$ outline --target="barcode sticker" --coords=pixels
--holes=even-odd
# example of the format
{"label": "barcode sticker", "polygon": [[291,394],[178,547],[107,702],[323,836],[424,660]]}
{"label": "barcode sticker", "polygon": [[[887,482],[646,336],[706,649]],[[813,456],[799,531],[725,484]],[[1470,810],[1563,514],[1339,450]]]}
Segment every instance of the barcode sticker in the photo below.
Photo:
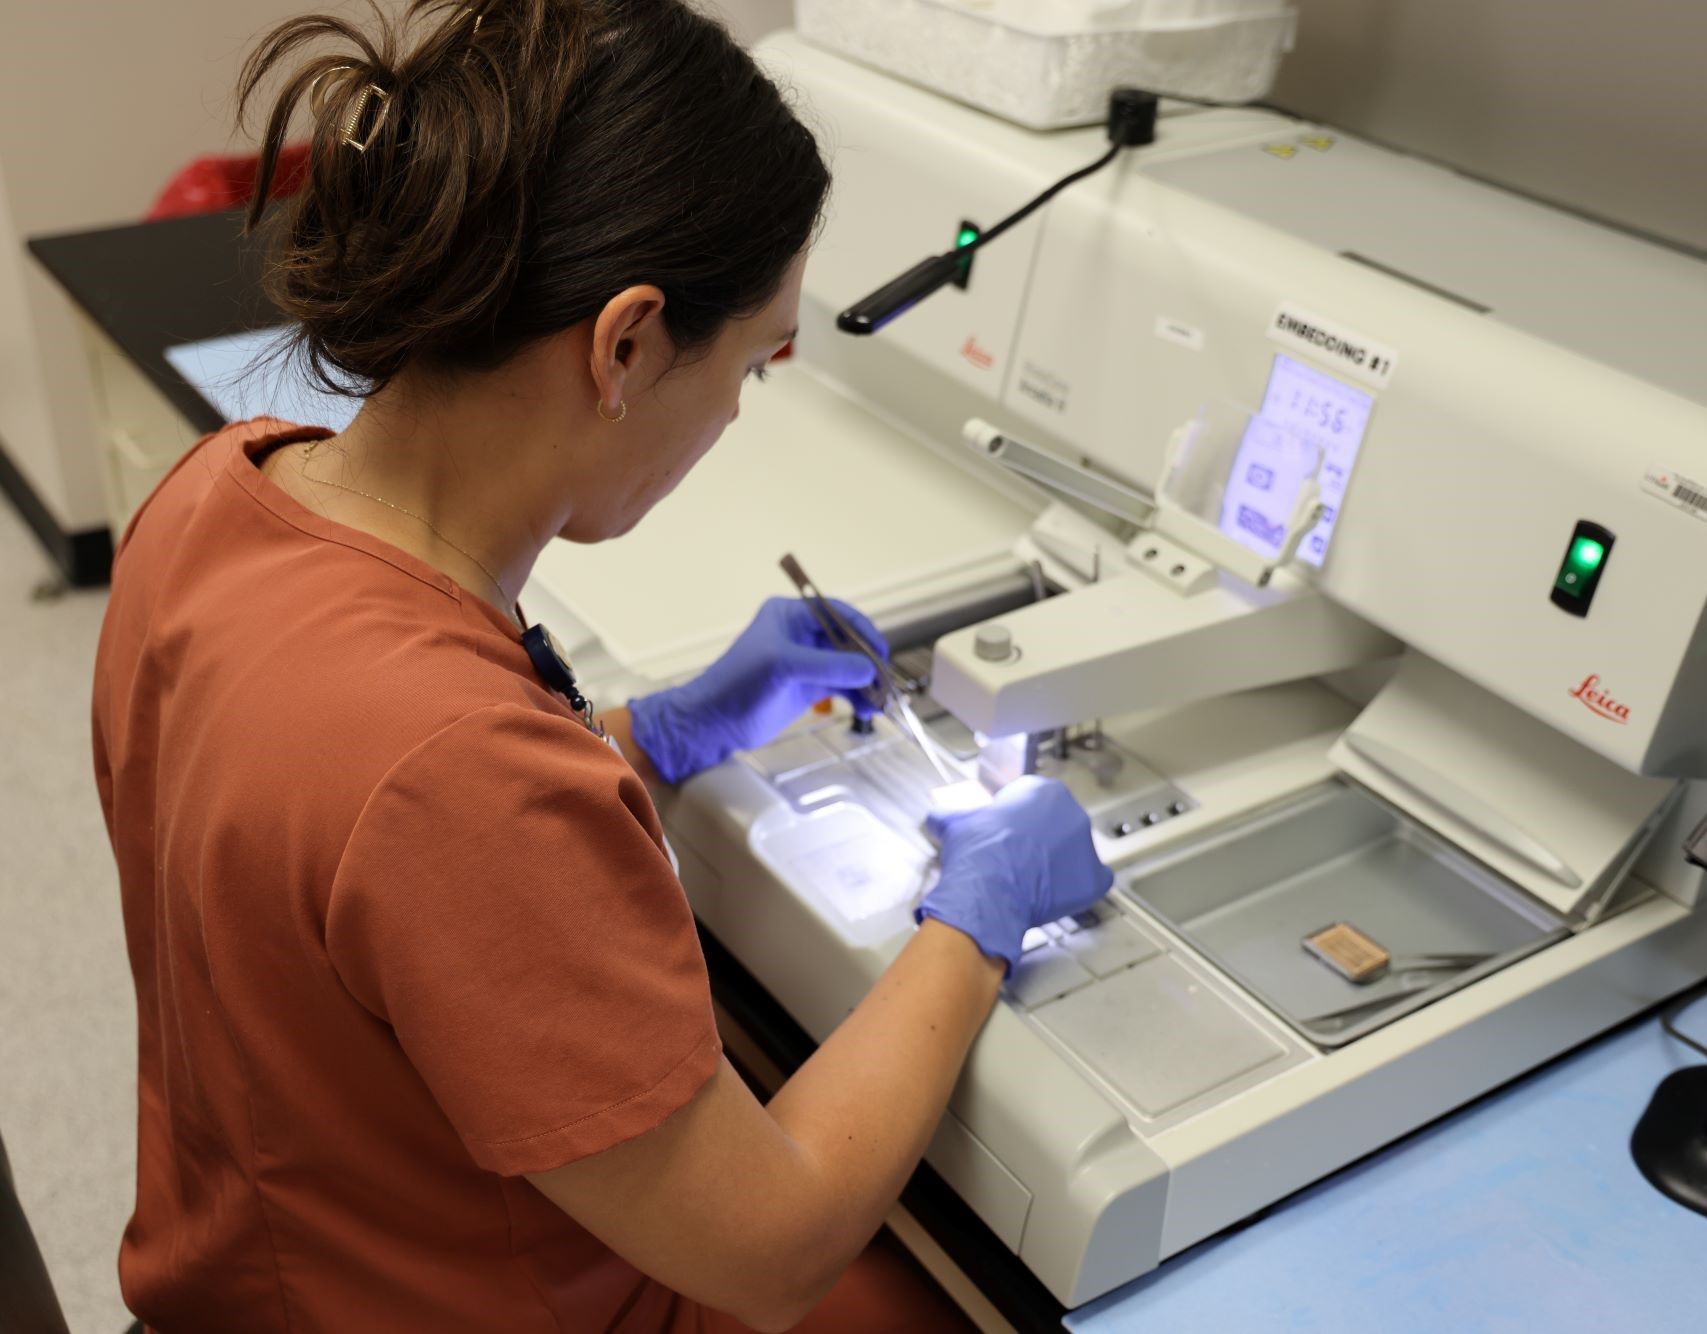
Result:
{"label": "barcode sticker", "polygon": [[1707,521],[1707,484],[1664,468],[1650,468],[1644,476],[1643,485],[1646,491],[1703,521]]}

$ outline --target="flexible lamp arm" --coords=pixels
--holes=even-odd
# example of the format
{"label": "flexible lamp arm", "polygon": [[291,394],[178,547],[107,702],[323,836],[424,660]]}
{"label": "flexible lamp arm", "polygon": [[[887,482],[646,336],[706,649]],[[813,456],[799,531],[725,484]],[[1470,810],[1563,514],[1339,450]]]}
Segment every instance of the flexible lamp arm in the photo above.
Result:
{"label": "flexible lamp arm", "polygon": [[988,230],[952,250],[927,258],[839,314],[836,325],[844,332],[863,335],[874,333],[933,293],[957,279],[974,252],[993,241],[1076,182],[1105,168],[1124,148],[1146,145],[1154,141],[1158,99],[1155,94],[1135,89],[1116,89],[1110,100],[1108,134],[1112,147],[1094,162],[1062,178]]}

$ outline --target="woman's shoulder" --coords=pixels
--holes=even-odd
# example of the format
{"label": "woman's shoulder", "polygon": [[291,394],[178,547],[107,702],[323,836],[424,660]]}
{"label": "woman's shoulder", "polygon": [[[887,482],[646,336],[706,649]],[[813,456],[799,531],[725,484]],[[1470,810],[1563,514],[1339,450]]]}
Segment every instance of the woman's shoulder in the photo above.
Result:
{"label": "woman's shoulder", "polygon": [[[435,770],[455,784],[457,766],[469,752],[499,748],[514,771],[546,770],[564,761],[612,778],[628,767],[535,677],[525,649],[479,614],[440,596],[437,591],[381,570],[378,576],[309,602],[263,598],[245,617],[248,643],[232,644],[224,665],[239,668],[247,682],[233,691],[280,756],[304,773],[329,750],[375,783],[394,769]],[[358,562],[351,562],[354,575],[374,574]]]}
{"label": "woman's shoulder", "polygon": [[143,527],[168,533],[180,528],[187,516],[202,506],[222,475],[229,471],[234,457],[279,443],[330,435],[326,428],[302,426],[272,418],[264,417],[229,424],[197,440],[177,461],[132,514],[116,549],[122,554]]}

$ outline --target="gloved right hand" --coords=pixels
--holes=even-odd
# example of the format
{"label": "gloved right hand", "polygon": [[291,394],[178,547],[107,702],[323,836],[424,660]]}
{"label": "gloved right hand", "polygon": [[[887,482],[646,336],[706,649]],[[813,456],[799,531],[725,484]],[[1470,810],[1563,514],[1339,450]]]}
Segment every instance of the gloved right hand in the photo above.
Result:
{"label": "gloved right hand", "polygon": [[929,816],[926,830],[940,842],[940,878],[918,907],[915,918],[933,917],[968,934],[986,955],[1005,960],[1010,973],[1020,958],[1022,938],[1028,929],[1086,909],[1106,895],[1114,875],[1096,856],[1088,816],[1066,788],[1055,780],[1025,775],[1002,789],[989,806],[973,811]]}

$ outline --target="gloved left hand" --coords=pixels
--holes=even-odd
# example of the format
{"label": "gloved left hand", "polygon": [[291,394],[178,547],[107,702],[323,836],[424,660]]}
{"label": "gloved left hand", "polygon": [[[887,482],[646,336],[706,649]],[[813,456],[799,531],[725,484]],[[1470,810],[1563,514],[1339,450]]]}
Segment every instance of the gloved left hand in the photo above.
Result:
{"label": "gloved left hand", "polygon": [[[770,742],[817,700],[836,693],[850,698],[859,717],[874,711],[865,689],[876,681],[877,670],[862,653],[834,649],[807,604],[800,599],[776,598],[768,600],[748,627],[718,660],[690,682],[630,701],[634,739],[666,782],[675,783],[727,759],[733,753]],[[835,608],[887,660],[888,648],[881,635],[860,612],[836,600]]]}

